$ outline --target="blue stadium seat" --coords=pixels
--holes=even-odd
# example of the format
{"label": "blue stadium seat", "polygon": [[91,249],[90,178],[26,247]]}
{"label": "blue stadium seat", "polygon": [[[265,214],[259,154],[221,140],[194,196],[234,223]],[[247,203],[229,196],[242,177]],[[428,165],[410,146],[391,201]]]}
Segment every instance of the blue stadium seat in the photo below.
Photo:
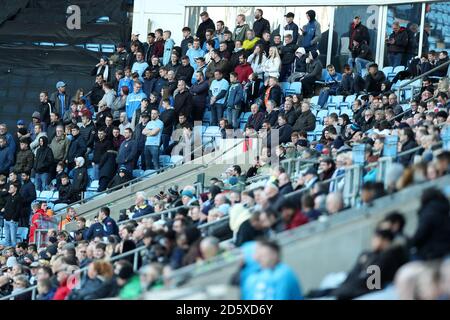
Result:
{"label": "blue stadium seat", "polygon": [[301,82],[292,82],[289,88],[289,94],[299,94],[301,93],[302,85],[301,87]]}
{"label": "blue stadium seat", "polygon": [[313,96],[310,101],[310,104],[313,105],[317,106],[318,104],[318,102],[319,96]]}
{"label": "blue stadium seat", "polygon": [[91,182],[87,188],[88,191],[96,191],[98,189],[99,185],[99,180],[95,180],[91,181]]}
{"label": "blue stadium seat", "polygon": [[170,165],[170,156],[168,155],[160,155],[159,158],[159,162],[161,166],[165,167],[169,165]]}
{"label": "blue stadium seat", "polygon": [[133,174],[132,172],[134,178],[135,178],[139,177],[143,175],[144,171],[139,169],[137,169],[133,170]]}
{"label": "blue stadium seat", "polygon": [[148,169],[150,170],[145,170],[143,174],[147,177],[156,173],[156,170],[152,170]]}
{"label": "blue stadium seat", "polygon": [[107,16],[101,16],[103,17],[99,17],[96,21],[96,23],[106,23],[110,22],[110,18]]}
{"label": "blue stadium seat", "polygon": [[18,227],[17,230],[16,234],[17,242],[21,242],[25,241],[28,237],[28,233],[29,229],[26,227]]}
{"label": "blue stadium seat", "polygon": [[175,165],[181,164],[183,161],[184,157],[179,155],[175,155],[171,156],[171,163]]}
{"label": "blue stadium seat", "polygon": [[286,97],[287,94],[286,91],[289,90],[290,84],[289,82],[281,82],[280,85],[281,88],[283,93]]}

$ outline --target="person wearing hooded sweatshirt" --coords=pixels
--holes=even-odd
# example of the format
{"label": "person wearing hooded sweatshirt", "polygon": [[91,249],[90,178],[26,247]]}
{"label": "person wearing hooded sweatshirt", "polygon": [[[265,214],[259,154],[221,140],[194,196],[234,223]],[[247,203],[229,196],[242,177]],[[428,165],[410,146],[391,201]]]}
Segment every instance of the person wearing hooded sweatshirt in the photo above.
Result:
{"label": "person wearing hooded sweatshirt", "polygon": [[169,31],[164,31],[163,35],[163,39],[165,40],[164,46],[163,63],[164,66],[168,64],[170,62],[173,48],[174,48],[175,43],[173,39],[169,38],[171,37],[171,32]]}
{"label": "person wearing hooded sweatshirt", "polygon": [[311,51],[315,51],[318,49],[318,45],[321,39],[322,34],[321,31],[321,27],[319,23],[316,19],[316,14],[314,10],[310,10],[305,13],[309,22],[301,29],[302,34],[301,41],[301,46],[304,47],[307,52]]}
{"label": "person wearing hooded sweatshirt", "polygon": [[36,190],[41,191],[46,190],[49,184],[49,175],[54,163],[54,156],[52,150],[48,145],[48,140],[46,136],[39,137],[39,146],[36,151],[36,154],[33,168],[34,168],[35,172],[35,176]]}
{"label": "person wearing hooded sweatshirt", "polygon": [[292,65],[292,72],[287,81],[291,83],[297,81],[298,81],[303,78],[306,74],[306,60],[308,56],[305,49],[306,48],[300,47],[295,51],[295,59]]}
{"label": "person wearing hooded sweatshirt", "polygon": [[304,98],[308,98],[314,95],[313,88],[316,81],[321,79],[322,71],[323,67],[321,62],[318,58],[318,54],[317,51],[310,51],[307,60],[306,58],[307,68],[307,74],[301,81]]}
{"label": "person wearing hooded sweatshirt", "polygon": [[132,180],[132,176],[129,170],[124,166],[120,166],[118,174],[113,177],[113,178],[108,184],[107,188],[110,189],[123,184],[131,180]]}

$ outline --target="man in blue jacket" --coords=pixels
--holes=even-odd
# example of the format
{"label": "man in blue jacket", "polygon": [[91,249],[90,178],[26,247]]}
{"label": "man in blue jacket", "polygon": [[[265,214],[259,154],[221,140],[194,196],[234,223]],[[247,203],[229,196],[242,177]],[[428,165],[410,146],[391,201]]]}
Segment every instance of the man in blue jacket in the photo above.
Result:
{"label": "man in blue jacket", "polygon": [[110,209],[107,207],[102,207],[99,212],[97,222],[91,225],[89,229],[86,234],[86,239],[90,240],[96,237],[107,237],[111,235],[118,235],[119,231],[116,222],[110,216]]}
{"label": "man in blue jacket", "polygon": [[253,268],[245,277],[241,278],[241,295],[243,300],[299,300],[303,299],[301,288],[297,277],[292,269],[281,261],[281,255],[280,247],[274,242],[265,240],[257,241],[254,251],[253,259],[259,264],[259,268]]}
{"label": "man in blue jacket", "polygon": [[243,100],[243,90],[241,85],[238,81],[238,77],[235,72],[231,72],[230,75],[230,87],[229,87],[226,99],[226,103],[227,117],[228,123],[232,124],[234,130],[239,129],[239,118],[241,107]]}
{"label": "man in blue jacket", "polygon": [[313,51],[317,51],[319,43],[321,39],[322,34],[321,33],[321,27],[319,23],[316,19],[316,14],[314,10],[310,10],[306,12],[308,23],[301,29],[302,33],[301,44],[300,46],[305,48],[306,52]]}
{"label": "man in blue jacket", "polygon": [[142,99],[147,98],[148,98],[146,94],[142,91],[142,84],[140,83],[134,83],[133,89],[133,93],[132,93],[127,96],[125,108],[126,113],[129,121],[131,122],[135,110],[139,108],[141,104]]}
{"label": "man in blue jacket", "polygon": [[8,145],[6,137],[2,136],[0,136],[0,174],[2,174],[6,176],[9,174],[10,169],[14,164],[14,160],[13,153],[11,153],[8,147]]}
{"label": "man in blue jacket", "polygon": [[72,136],[68,150],[66,162],[67,162],[69,170],[73,169],[75,166],[75,158],[80,157],[84,157],[87,151],[86,142],[82,136],[80,135],[80,131],[78,126],[74,126],[71,130]]}
{"label": "man in blue jacket", "polygon": [[130,128],[125,128],[124,135],[125,139],[120,146],[116,161],[119,166],[125,166],[127,170],[131,172],[133,169],[136,158],[137,152],[137,145],[136,141],[132,139],[133,135],[133,130]]}

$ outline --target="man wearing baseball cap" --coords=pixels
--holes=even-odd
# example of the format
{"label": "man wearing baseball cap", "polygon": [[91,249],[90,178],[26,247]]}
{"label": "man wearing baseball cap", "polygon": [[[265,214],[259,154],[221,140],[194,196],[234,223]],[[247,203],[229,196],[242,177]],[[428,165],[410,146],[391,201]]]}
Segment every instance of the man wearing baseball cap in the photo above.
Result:
{"label": "man wearing baseball cap", "polygon": [[61,115],[62,115],[68,110],[69,110],[71,100],[71,96],[66,92],[66,83],[63,81],[58,81],[56,84],[56,89],[58,90],[51,94],[50,100],[54,102],[56,111]]}

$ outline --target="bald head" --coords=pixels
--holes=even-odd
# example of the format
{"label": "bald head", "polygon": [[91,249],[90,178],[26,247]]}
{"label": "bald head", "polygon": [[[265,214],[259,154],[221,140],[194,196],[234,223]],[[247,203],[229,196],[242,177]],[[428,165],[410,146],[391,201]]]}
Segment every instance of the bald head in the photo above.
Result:
{"label": "bald head", "polygon": [[335,192],[328,194],[326,198],[326,207],[327,211],[330,215],[338,212],[342,210],[343,208],[343,198],[341,194],[336,192]]}

